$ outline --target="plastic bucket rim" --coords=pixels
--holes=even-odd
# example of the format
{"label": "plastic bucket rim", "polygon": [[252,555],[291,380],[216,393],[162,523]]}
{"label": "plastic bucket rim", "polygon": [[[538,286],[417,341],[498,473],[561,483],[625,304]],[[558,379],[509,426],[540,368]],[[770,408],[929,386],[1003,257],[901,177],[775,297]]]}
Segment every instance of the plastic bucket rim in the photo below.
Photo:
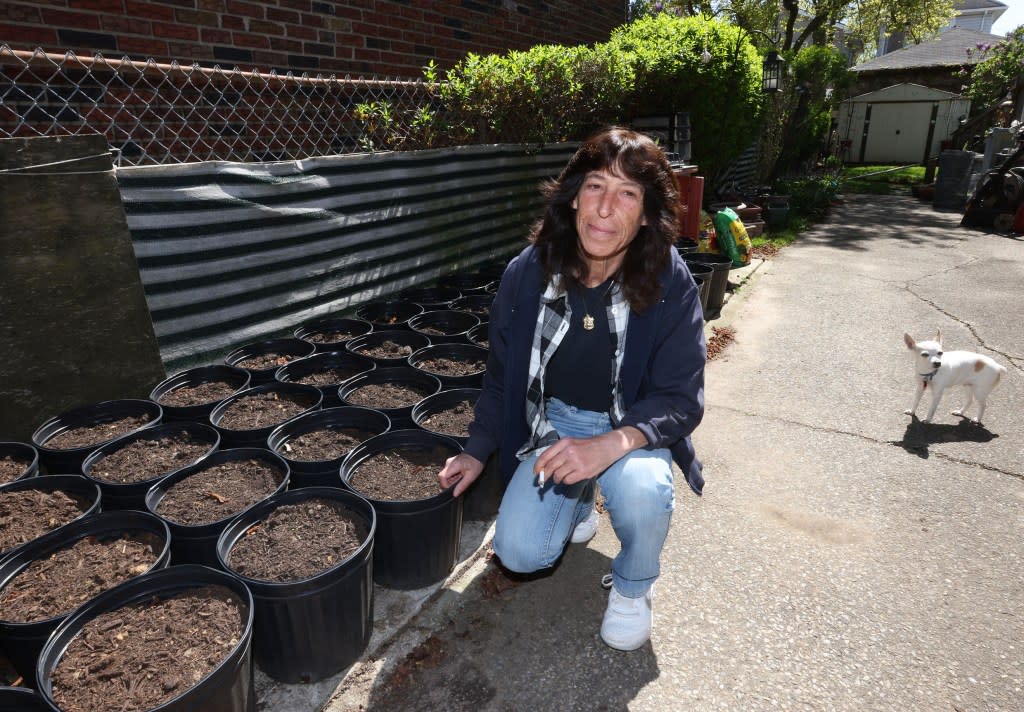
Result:
{"label": "plastic bucket rim", "polygon": [[[148,399],[160,405],[167,411],[173,412],[193,408],[200,408],[214,405],[220,401],[211,401],[183,406],[173,406],[161,404],[158,400],[178,388],[183,387],[191,381],[187,377],[203,371],[211,372],[223,370],[227,374],[245,377],[241,386],[236,388],[234,392],[248,388],[252,375],[245,369],[221,363],[222,364],[212,364],[185,369],[169,376],[156,385],[150,392]],[[212,382],[227,382],[229,386],[235,385],[225,379],[210,378],[197,381],[195,385]],[[184,379],[180,384],[172,382]]]}
{"label": "plastic bucket rim", "polygon": [[[391,419],[385,412],[364,406],[342,405],[329,408],[306,412],[276,427],[267,438],[267,449],[279,456],[291,465],[293,463],[318,463],[331,464],[337,462],[339,467],[345,456],[328,460],[294,460],[279,452],[278,448],[287,443],[290,438],[314,431],[324,429],[323,425],[317,423],[307,430],[302,430],[292,433],[283,434],[279,432],[287,426],[294,426],[302,420],[314,421],[318,419],[325,419],[334,414],[335,411],[364,411],[369,414],[378,415],[386,420],[387,426],[379,435],[391,430]],[[339,427],[349,427],[344,424]]]}
{"label": "plastic bucket rim", "polygon": [[[40,459],[40,453],[38,448],[34,444],[18,441],[0,441],[0,457],[9,456],[14,456],[17,460],[16,453],[18,448],[26,448],[31,456],[31,460],[19,476],[9,482],[14,482],[24,478],[34,472],[38,474]],[[4,449],[8,447],[15,452],[9,452],[4,455]]]}
{"label": "plastic bucket rim", "polygon": [[[431,386],[436,382],[436,387],[432,392],[427,394],[424,398],[435,394],[443,389],[443,385],[438,377],[407,365],[403,366],[391,366],[379,368],[372,371],[356,375],[342,383],[338,389],[338,397],[345,406],[359,406],[346,400],[347,395],[365,385],[374,385],[374,383],[366,384],[356,379],[364,379],[369,377],[382,378],[389,375],[394,371],[401,371],[403,375],[410,375],[411,379],[403,379],[403,382],[409,380],[422,382],[432,378]],[[410,405],[390,408],[376,408],[391,418],[391,414],[400,415],[407,409],[411,409],[417,404],[414,403]]]}
{"label": "plastic bucket rim", "polygon": [[[265,429],[272,429],[307,412],[320,409],[325,394],[318,387],[302,384],[273,380],[240,391],[219,402],[210,413],[208,417],[209,424],[218,431],[224,431],[232,435],[244,436],[248,434],[257,433]],[[299,389],[303,392],[317,396],[314,405],[308,407],[303,411],[273,426],[265,426],[260,428],[245,430],[238,430],[222,426],[218,423],[229,406],[242,397],[257,393],[270,392],[278,390],[294,390]]]}
{"label": "plastic bucket rim", "polygon": [[[350,481],[352,472],[368,458],[383,451],[373,452],[368,452],[365,457],[357,458],[361,448],[369,449],[373,440],[390,436],[399,437],[403,434],[425,435],[451,442],[454,447],[455,455],[463,451],[462,445],[452,437],[418,428],[406,428],[387,432],[365,441],[351,451],[341,464],[339,475],[345,486],[358,494],[373,505],[378,514],[390,515],[395,513],[389,511],[381,512],[377,506],[382,506],[388,509],[409,505],[419,504],[424,506],[417,508],[416,512],[433,510],[440,506],[447,504],[454,499],[455,484],[428,498],[409,500],[384,500],[376,499],[352,486]],[[424,505],[431,503],[429,507]]]}
{"label": "plastic bucket rim", "polygon": [[[158,425],[162,421],[163,409],[160,404],[148,399],[112,399],[69,409],[46,420],[35,429],[31,437],[31,441],[41,454],[72,457],[89,452],[115,439],[113,438],[78,448],[56,449],[47,447],[42,443],[36,441],[38,435],[43,432],[49,427],[57,426],[61,421],[77,415],[83,415],[89,410],[102,408],[111,409],[117,406],[127,404],[139,404],[141,413],[146,414],[155,407],[157,411],[156,416],[142,426],[131,431],[127,434]],[[47,442],[66,431],[79,426],[75,425],[65,425],[46,435]],[[93,425],[112,421],[90,420]]]}

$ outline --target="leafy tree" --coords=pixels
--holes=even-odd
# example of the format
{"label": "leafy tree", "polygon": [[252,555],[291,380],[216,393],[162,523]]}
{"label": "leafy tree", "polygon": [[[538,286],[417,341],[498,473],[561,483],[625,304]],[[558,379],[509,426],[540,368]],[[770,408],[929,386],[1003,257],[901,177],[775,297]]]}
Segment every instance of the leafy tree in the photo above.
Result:
{"label": "leafy tree", "polygon": [[1024,74],[1024,26],[1020,26],[1009,35],[1007,39],[996,44],[988,53],[985,59],[976,65],[970,73],[970,82],[966,94],[972,101],[972,110],[980,111],[998,102],[1021,81]]}

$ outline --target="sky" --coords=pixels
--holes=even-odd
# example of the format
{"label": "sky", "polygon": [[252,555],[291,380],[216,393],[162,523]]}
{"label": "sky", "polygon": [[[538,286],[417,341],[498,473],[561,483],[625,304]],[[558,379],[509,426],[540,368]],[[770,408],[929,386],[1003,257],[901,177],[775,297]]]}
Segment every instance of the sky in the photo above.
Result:
{"label": "sky", "polygon": [[1009,32],[1024,24],[1024,0],[999,0],[1009,7],[998,20],[993,25],[991,32],[997,35],[1004,35]]}

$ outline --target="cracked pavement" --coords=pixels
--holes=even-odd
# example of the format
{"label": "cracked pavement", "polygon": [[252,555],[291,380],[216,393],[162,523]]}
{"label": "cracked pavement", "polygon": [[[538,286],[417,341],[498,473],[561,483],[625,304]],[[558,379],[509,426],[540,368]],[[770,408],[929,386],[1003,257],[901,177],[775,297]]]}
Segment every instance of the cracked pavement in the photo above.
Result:
{"label": "cracked pavement", "polygon": [[[675,513],[655,597],[655,632],[650,644],[630,654],[605,648],[597,634],[607,595],[598,584],[618,546],[606,514],[590,544],[570,547],[553,574],[495,585],[495,567],[481,559],[431,600],[400,635],[350,672],[326,706],[331,712],[360,709],[531,710],[1021,710],[1024,696],[1024,421],[1021,417],[1024,336],[1018,316],[1024,277],[1024,240],[958,228],[959,216],[901,196],[848,196],[825,223],[812,228],[744,284],[713,324],[734,326],[736,339],[707,370],[707,415],[694,438],[708,481],[703,498],[695,498],[679,478]],[[903,333],[929,338],[939,328],[946,348],[986,352],[1008,367],[1007,376],[990,397],[984,428],[950,415],[961,394],[948,391],[932,425],[905,416],[915,384]]]}

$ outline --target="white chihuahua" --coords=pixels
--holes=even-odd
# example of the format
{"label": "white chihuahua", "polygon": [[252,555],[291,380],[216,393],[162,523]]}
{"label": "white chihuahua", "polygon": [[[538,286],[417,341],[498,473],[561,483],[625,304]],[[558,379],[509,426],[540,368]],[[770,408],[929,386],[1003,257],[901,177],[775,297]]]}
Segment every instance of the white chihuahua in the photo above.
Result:
{"label": "white chihuahua", "polygon": [[903,335],[906,345],[914,354],[916,389],[912,407],[903,412],[907,414],[914,414],[925,390],[932,389],[932,398],[928,414],[922,422],[931,422],[946,388],[962,385],[967,389],[966,401],[960,409],[952,411],[952,415],[963,416],[975,398],[978,402],[978,415],[971,421],[980,424],[985,410],[987,396],[999,382],[1006,368],[987,356],[965,351],[942,352],[941,334],[938,330],[934,340],[917,342],[908,334]]}

